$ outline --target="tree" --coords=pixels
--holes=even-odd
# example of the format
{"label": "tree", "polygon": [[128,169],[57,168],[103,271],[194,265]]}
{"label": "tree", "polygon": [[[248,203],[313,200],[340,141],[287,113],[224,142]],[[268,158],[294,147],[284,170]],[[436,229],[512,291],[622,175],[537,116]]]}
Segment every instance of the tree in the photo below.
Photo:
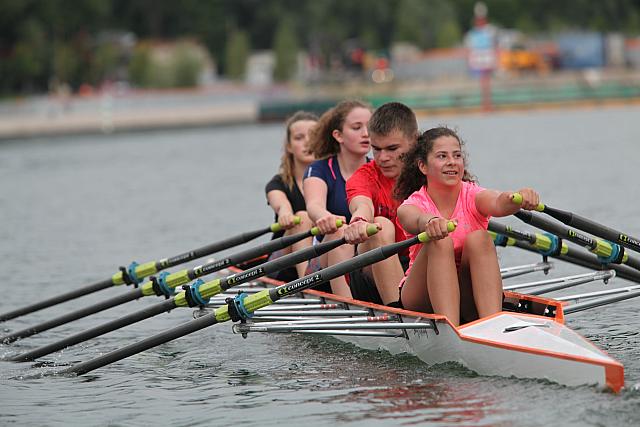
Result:
{"label": "tree", "polygon": [[151,59],[151,50],[149,46],[145,44],[140,44],[135,47],[133,54],[129,63],[128,70],[129,78],[134,85],[141,87],[149,87],[151,84],[151,70],[152,66]]}
{"label": "tree", "polygon": [[298,44],[292,21],[287,15],[280,20],[275,36],[273,48],[275,55],[275,62],[274,77],[276,81],[289,81],[296,71],[297,65]]}
{"label": "tree", "polygon": [[176,51],[174,55],[173,62],[174,85],[178,87],[193,87],[197,85],[203,65],[203,60],[199,57],[192,44],[183,42],[176,47]]}
{"label": "tree", "polygon": [[53,62],[53,66],[54,76],[59,82],[68,84],[74,81],[78,73],[78,69],[80,64],[73,47],[67,43],[59,42],[54,43]]}
{"label": "tree", "polygon": [[244,78],[246,70],[246,66],[249,54],[250,54],[250,44],[247,32],[240,30],[234,30],[229,36],[226,47],[226,75],[233,80],[240,80]]}

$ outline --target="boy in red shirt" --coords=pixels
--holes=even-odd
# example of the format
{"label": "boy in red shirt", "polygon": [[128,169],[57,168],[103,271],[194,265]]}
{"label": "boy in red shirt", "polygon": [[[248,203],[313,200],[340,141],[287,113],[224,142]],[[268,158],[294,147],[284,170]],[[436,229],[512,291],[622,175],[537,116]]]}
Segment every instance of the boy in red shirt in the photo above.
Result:
{"label": "boy in red shirt", "polygon": [[[417,121],[412,109],[396,101],[380,106],[371,117],[369,123],[369,133],[374,160],[360,167],[346,183],[347,200],[352,217],[350,223],[344,230],[344,236],[348,243],[358,244],[358,253],[362,253],[381,246],[404,240],[405,236],[396,218],[396,210],[401,202],[393,199],[393,189],[402,167],[401,156],[408,151],[418,136]],[[354,298],[400,308],[398,285],[404,274],[404,267],[401,260],[407,260],[407,253],[400,253],[375,264],[350,273],[350,288]],[[378,225],[380,231],[372,237],[367,236],[366,229],[369,222]]]}

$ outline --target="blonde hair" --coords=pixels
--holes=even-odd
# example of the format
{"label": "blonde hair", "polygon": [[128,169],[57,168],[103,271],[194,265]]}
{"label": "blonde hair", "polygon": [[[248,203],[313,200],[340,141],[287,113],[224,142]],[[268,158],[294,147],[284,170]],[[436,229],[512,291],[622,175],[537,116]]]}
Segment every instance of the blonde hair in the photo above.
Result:
{"label": "blonde hair", "polygon": [[279,173],[285,185],[292,191],[295,182],[294,165],[294,158],[293,153],[286,149],[290,146],[291,128],[293,124],[299,121],[318,121],[318,117],[312,113],[304,111],[296,111],[286,122],[286,136],[283,147],[283,152],[279,169]]}
{"label": "blonde hair", "polygon": [[319,159],[324,159],[339,153],[340,151],[340,145],[333,135],[334,130],[342,131],[343,129],[346,117],[351,111],[357,108],[364,108],[370,110],[370,106],[358,100],[347,100],[339,103],[334,107],[325,112],[320,118],[317,125],[314,128],[310,136],[309,150]]}

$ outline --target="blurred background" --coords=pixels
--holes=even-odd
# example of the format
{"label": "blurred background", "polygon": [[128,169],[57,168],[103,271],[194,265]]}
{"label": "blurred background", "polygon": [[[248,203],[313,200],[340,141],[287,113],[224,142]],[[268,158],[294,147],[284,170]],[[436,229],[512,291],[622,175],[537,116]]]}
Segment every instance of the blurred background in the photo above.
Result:
{"label": "blurred background", "polygon": [[165,0],[1,0],[0,13],[0,139],[51,133],[110,132],[129,129],[280,120],[300,107],[321,112],[343,97],[361,97],[376,106],[391,99],[399,100],[422,112],[527,108],[542,105],[622,101],[631,103],[640,97],[640,0],[575,0],[567,3],[548,0],[452,0],[324,0],[320,1],[256,0],[169,1]]}

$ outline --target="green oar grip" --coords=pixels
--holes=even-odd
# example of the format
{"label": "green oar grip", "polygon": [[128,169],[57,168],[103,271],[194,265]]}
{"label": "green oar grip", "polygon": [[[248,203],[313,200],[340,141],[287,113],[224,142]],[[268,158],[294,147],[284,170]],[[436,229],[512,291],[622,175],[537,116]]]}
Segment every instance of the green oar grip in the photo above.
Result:
{"label": "green oar grip", "polygon": [[377,226],[373,224],[369,224],[367,227],[366,232],[369,237],[374,235],[379,231]]}
{"label": "green oar grip", "polygon": [[[271,233],[272,232],[278,232],[283,230],[282,226],[278,223],[275,223],[270,226]],[[299,224],[301,223],[301,219],[299,216],[295,216],[294,219],[294,224],[298,225]]]}
{"label": "green oar grip", "polygon": [[[520,205],[523,203],[523,198],[521,194],[517,192],[516,192],[511,195],[511,199],[515,204]],[[545,208],[545,206],[543,203],[539,203],[535,209],[535,210],[539,212],[543,212]]]}
{"label": "green oar grip", "polygon": [[[311,228],[310,232],[312,236],[316,236],[321,234],[321,233],[318,227],[316,226],[312,228]],[[336,219],[336,226],[339,228],[343,226],[344,224],[342,220],[338,219],[337,221]]]}
{"label": "green oar grip", "polygon": [[[425,232],[423,232],[418,234],[418,239],[421,243],[425,243],[429,242],[432,238]],[[453,221],[449,221],[447,224],[447,228],[448,232],[452,232],[456,229],[456,225]]]}

